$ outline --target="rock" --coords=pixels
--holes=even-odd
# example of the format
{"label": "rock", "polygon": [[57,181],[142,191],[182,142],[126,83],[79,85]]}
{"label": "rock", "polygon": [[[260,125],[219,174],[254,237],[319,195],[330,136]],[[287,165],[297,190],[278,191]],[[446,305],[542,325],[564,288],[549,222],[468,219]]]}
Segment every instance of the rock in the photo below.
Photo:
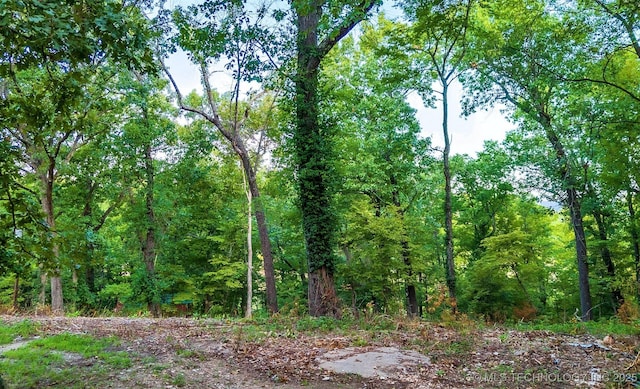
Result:
{"label": "rock", "polygon": [[338,349],[327,352],[316,359],[322,369],[328,370],[337,373],[347,373],[356,374],[366,378],[395,378],[399,373],[403,373],[409,368],[425,365],[430,365],[430,359],[416,351],[402,350],[392,347],[380,347],[364,352],[354,348]]}
{"label": "rock", "polygon": [[609,335],[608,335],[604,337],[602,343],[607,346],[612,346],[614,343],[615,342],[613,337]]}

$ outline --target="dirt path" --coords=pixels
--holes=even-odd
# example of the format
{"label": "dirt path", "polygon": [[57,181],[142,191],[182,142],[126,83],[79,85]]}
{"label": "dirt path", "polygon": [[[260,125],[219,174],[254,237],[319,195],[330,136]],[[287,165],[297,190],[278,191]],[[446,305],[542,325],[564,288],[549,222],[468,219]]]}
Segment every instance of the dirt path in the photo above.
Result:
{"label": "dirt path", "polygon": [[[44,334],[70,333],[89,334],[100,337],[115,335],[123,340],[122,347],[134,357],[133,367],[112,374],[114,388],[273,388],[293,389],[306,388],[494,388],[499,387],[518,388],[601,387],[622,386],[636,381],[640,366],[636,357],[640,349],[640,340],[635,336],[622,337],[605,342],[589,335],[561,335],[543,331],[521,332],[497,328],[456,331],[427,323],[416,323],[396,330],[375,333],[355,330],[347,335],[330,333],[312,334],[291,328],[278,333],[271,330],[258,331],[254,328],[217,320],[122,318],[76,318],[28,317],[39,324]],[[337,370],[358,373],[358,366],[365,369],[367,378],[352,374],[340,374],[325,369],[327,359],[338,365]],[[410,358],[380,354],[391,350],[406,350]],[[26,317],[0,316],[2,322],[18,322]],[[370,366],[380,360],[393,361],[391,366]],[[182,377],[180,385],[173,387],[171,377]],[[155,361],[153,365],[144,362],[151,358]],[[158,374],[158,366],[162,366],[162,374]]]}

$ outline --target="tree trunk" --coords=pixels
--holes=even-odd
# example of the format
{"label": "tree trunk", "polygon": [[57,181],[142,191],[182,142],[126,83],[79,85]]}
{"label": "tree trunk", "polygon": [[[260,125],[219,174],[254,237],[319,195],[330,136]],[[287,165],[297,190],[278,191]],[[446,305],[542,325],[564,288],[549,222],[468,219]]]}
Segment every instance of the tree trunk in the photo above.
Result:
{"label": "tree trunk", "polygon": [[[608,275],[613,282],[615,279],[615,266],[608,245],[608,239],[604,217],[600,212],[594,210],[593,214],[598,230],[600,253],[607,271]],[[614,311],[617,311],[620,306],[624,303],[624,298],[619,287],[615,286],[611,288],[612,300]]]}
{"label": "tree trunk", "polygon": [[309,314],[316,317],[323,316],[336,317],[340,317],[341,313],[339,309],[339,304],[334,284],[333,273],[329,271],[327,267],[324,266],[309,273]]}
{"label": "tree trunk", "polygon": [[338,299],[335,290],[333,271],[335,266],[334,247],[334,216],[330,209],[330,197],[327,180],[329,143],[321,133],[318,120],[319,105],[318,100],[318,68],[321,58],[318,57],[318,26],[322,5],[313,1],[300,7],[297,20],[298,34],[297,40],[298,58],[297,76],[295,81],[296,87],[296,108],[297,126],[294,138],[298,168],[299,194],[309,273],[308,293],[309,313],[313,316],[339,316]]}
{"label": "tree trunk", "polygon": [[570,211],[571,219],[571,224],[574,232],[578,273],[581,311],[581,321],[589,321],[592,317],[592,310],[589,280],[589,276],[587,248],[580,202],[576,188],[577,184],[572,172],[570,162],[567,157],[564,146],[551,125],[551,118],[548,113],[541,109],[537,113],[537,120],[543,127],[545,134],[553,149],[556,155],[557,171],[557,177],[566,189],[566,205]]}
{"label": "tree trunk", "polygon": [[636,299],[639,304],[640,302],[640,235],[638,231],[635,211],[633,203],[633,193],[630,189],[627,194],[627,204],[629,213],[630,225],[630,231],[633,249],[634,261],[635,267],[636,289]]}
{"label": "tree trunk", "polygon": [[[252,317],[253,283],[252,281],[253,263],[252,234],[252,195],[250,190],[246,189],[246,185],[245,187],[248,204],[247,221],[247,299],[246,306],[245,317],[249,319]],[[243,178],[247,176],[244,174]]]}
{"label": "tree trunk", "polygon": [[267,307],[271,314],[277,313],[279,309],[278,306],[274,267],[271,243],[269,237],[267,222],[257,183],[256,173],[252,166],[247,152],[241,140],[237,139],[234,148],[241,160],[245,174],[247,178],[251,198],[250,202],[254,203],[255,213],[263,258],[265,276]]}
{"label": "tree trunk", "polygon": [[405,290],[407,302],[407,310],[410,317],[419,317],[419,308],[417,298],[416,287],[413,281],[413,271],[410,257],[409,244],[407,240],[403,240],[401,244],[402,246],[402,254],[405,266],[406,266],[407,272],[408,281],[406,283]]}
{"label": "tree trunk", "polygon": [[579,288],[581,308],[581,321],[587,321],[592,320],[590,287],[589,282],[589,275],[587,250],[586,241],[580,204],[576,190],[572,187],[567,189],[567,205],[570,209],[571,221],[574,232],[577,258],[577,262],[579,281]]}
{"label": "tree trunk", "polygon": [[156,246],[155,233],[155,229],[156,221],[154,211],[154,179],[155,173],[153,163],[152,150],[151,143],[145,144],[144,157],[146,180],[145,207],[146,207],[146,232],[142,242],[142,249],[143,259],[149,284],[147,285],[151,290],[146,291],[148,308],[153,317],[156,318],[160,316],[160,304],[157,300],[157,287],[155,269]]}
{"label": "tree trunk", "polygon": [[40,266],[40,291],[38,295],[38,303],[42,306],[46,305],[46,288],[48,281],[48,276],[46,272],[43,268],[43,266]]}
{"label": "tree trunk", "polygon": [[[53,239],[55,239],[57,234],[53,198],[53,192],[55,173],[55,159],[49,157],[49,161],[47,170],[41,177],[44,189],[44,196],[42,200],[42,204],[49,230]],[[59,264],[59,245],[54,241],[52,248],[52,270],[47,272],[50,277],[51,289],[51,308],[54,315],[62,315],[64,311],[63,295]]]}
{"label": "tree trunk", "polygon": [[[402,252],[402,256],[406,271],[405,292],[406,296],[407,312],[410,317],[416,317],[419,313],[415,283],[413,276],[413,270],[409,243],[405,228],[401,242]],[[401,206],[397,185],[398,185],[395,175],[391,174],[390,179],[390,183],[393,189],[392,194],[393,205],[396,207],[398,216],[402,221],[403,227],[405,224],[404,211]],[[384,158],[388,161],[389,161],[389,158]]]}
{"label": "tree trunk", "polygon": [[448,128],[448,85],[445,79],[442,83],[443,89],[442,93],[443,113],[443,119],[442,126],[445,145],[443,153],[443,170],[445,181],[444,214],[445,218],[445,225],[446,281],[453,311],[457,311],[456,281],[454,257],[453,234],[452,198],[451,179],[450,164],[449,160],[451,144]]}
{"label": "tree trunk", "polygon": [[12,298],[12,306],[15,312],[16,311],[17,311],[19,307],[18,305],[19,287],[19,282],[20,278],[18,273],[15,274],[15,275],[13,291]]}

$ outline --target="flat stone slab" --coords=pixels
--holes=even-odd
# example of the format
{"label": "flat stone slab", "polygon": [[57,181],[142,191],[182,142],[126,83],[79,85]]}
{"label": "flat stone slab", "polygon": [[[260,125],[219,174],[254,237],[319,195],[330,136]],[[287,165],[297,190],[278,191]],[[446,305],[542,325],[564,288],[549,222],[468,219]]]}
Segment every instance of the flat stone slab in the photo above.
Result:
{"label": "flat stone slab", "polygon": [[356,374],[366,378],[393,378],[417,367],[430,365],[430,359],[422,354],[409,350],[402,350],[392,347],[380,347],[366,350],[355,348],[350,348],[331,350],[316,358],[320,368],[337,373],[345,373]]}

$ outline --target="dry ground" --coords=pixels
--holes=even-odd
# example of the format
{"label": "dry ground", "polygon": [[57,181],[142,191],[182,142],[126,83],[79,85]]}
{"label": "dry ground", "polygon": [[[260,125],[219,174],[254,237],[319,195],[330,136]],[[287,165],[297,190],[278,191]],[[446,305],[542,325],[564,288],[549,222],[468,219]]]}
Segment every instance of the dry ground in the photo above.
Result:
{"label": "dry ground", "polygon": [[[310,388],[543,388],[584,387],[602,388],[632,387],[640,373],[640,339],[637,335],[601,339],[588,335],[557,334],[545,331],[522,332],[499,327],[477,328],[454,328],[421,322],[401,322],[395,330],[374,332],[357,330],[336,332],[298,331],[294,322],[290,327],[276,326],[277,330],[234,322],[177,318],[158,319],[113,317],[105,318],[0,316],[2,322],[11,323],[28,319],[38,323],[44,335],[66,332],[99,336],[117,336],[123,340],[121,347],[130,353],[135,363],[129,369],[111,372],[111,387],[118,388],[280,388],[287,389]],[[321,369],[317,358],[332,350],[354,347],[356,351],[364,352],[382,346],[415,350],[430,358],[431,364],[417,367],[398,365],[396,373],[384,379],[332,373]]]}

